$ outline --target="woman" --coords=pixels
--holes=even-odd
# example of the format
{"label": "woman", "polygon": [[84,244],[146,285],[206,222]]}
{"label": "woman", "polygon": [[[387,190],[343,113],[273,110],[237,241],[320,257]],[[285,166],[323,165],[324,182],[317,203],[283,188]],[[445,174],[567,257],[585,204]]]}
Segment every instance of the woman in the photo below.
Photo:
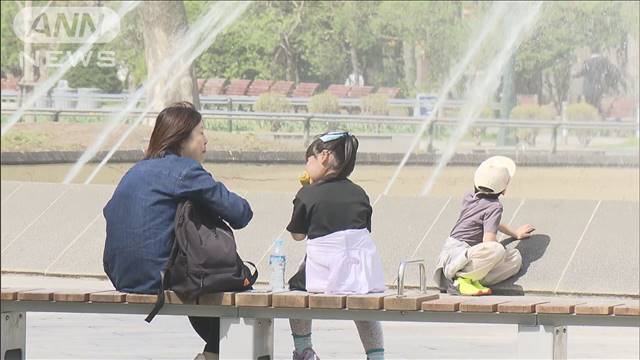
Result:
{"label": "woman", "polygon": [[[207,143],[200,113],[189,102],[180,102],[166,108],[158,115],[144,159],[136,164],[124,175],[103,211],[107,226],[103,262],[105,272],[117,290],[134,293],[156,294],[161,285],[161,274],[169,258],[174,239],[174,220],[178,203],[186,199],[200,203],[227,222],[235,229],[244,228],[254,216],[247,200],[231,192],[202,167]],[[188,317],[194,328],[207,344],[201,357],[216,359],[219,351],[219,318]]]}

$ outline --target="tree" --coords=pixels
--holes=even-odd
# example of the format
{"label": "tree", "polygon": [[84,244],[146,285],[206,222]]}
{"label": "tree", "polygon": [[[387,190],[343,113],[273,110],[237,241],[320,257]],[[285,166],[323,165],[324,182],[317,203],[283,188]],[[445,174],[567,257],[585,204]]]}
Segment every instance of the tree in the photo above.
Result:
{"label": "tree", "polygon": [[537,93],[540,99],[547,97],[553,102],[557,112],[561,111],[562,102],[567,99],[570,83],[572,65],[577,61],[577,50],[588,47],[593,52],[600,52],[608,49],[624,46],[625,35],[634,29],[637,34],[637,21],[634,26],[629,26],[636,16],[627,14],[628,6],[619,2],[552,2],[546,4],[538,25],[533,34],[523,42],[516,53],[516,85],[520,93]]}
{"label": "tree", "polygon": [[[143,30],[147,76],[160,76],[160,80],[156,82],[154,86],[148,89],[147,99],[153,102],[153,109],[160,109],[165,107],[169,104],[178,101],[189,101],[199,108],[199,100],[197,86],[193,64],[180,64],[169,71],[165,69],[161,69],[161,65],[172,56],[178,46],[184,45],[180,42],[188,29],[188,24],[184,4],[179,1],[164,1],[162,2],[146,2],[141,5],[141,15],[143,26]],[[169,77],[173,77],[178,73],[176,81],[166,90]]]}

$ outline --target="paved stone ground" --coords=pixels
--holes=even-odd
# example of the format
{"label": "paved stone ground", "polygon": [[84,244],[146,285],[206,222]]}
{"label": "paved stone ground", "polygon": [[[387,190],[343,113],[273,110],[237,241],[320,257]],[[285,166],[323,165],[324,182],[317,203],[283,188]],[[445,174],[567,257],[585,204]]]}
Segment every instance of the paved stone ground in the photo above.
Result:
{"label": "paved stone ground", "polygon": [[[144,322],[142,315],[29,313],[27,329],[27,359],[192,359],[204,344],[191,328],[187,318],[175,316],[158,316],[151,325]],[[385,346],[388,359],[454,359],[458,358],[511,359],[516,357],[516,328],[510,325],[461,324],[425,324],[388,322],[383,324],[385,333]],[[637,359],[639,355],[640,330],[631,328],[570,327],[568,342],[568,354],[570,359]],[[314,322],[314,345],[322,359],[363,359],[364,355],[353,323],[349,321],[326,321]],[[82,286],[109,287],[108,282],[95,280],[50,278],[2,275],[2,286],[46,286],[61,288],[77,288]],[[293,346],[287,320],[277,319],[275,325],[275,359],[290,359]]]}

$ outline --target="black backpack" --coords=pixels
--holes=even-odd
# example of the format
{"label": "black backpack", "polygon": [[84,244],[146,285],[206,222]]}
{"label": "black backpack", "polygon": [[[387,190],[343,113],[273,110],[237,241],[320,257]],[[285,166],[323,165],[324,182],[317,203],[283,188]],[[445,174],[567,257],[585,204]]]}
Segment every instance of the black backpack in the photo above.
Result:
{"label": "black backpack", "polygon": [[193,202],[188,200],[178,204],[175,220],[175,238],[170,258],[165,269],[161,274],[162,283],[155,306],[145,320],[149,323],[161,309],[165,302],[164,290],[172,290],[184,301],[194,300],[200,295],[210,293],[229,291],[242,291],[251,289],[258,276],[257,267],[252,263],[248,262],[254,269],[253,273],[237,253],[235,239],[231,228],[218,216],[205,216],[210,213]]}

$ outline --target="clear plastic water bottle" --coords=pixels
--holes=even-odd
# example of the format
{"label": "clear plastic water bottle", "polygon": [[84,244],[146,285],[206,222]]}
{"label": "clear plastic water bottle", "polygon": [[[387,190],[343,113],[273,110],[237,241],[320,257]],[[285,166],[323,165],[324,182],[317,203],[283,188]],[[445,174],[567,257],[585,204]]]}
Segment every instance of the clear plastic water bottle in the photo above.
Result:
{"label": "clear plastic water bottle", "polygon": [[273,253],[270,255],[269,264],[271,272],[270,277],[270,287],[271,291],[279,291],[284,290],[284,284],[286,261],[286,256],[284,255],[283,246],[284,242],[283,239],[277,239],[275,242]]}

